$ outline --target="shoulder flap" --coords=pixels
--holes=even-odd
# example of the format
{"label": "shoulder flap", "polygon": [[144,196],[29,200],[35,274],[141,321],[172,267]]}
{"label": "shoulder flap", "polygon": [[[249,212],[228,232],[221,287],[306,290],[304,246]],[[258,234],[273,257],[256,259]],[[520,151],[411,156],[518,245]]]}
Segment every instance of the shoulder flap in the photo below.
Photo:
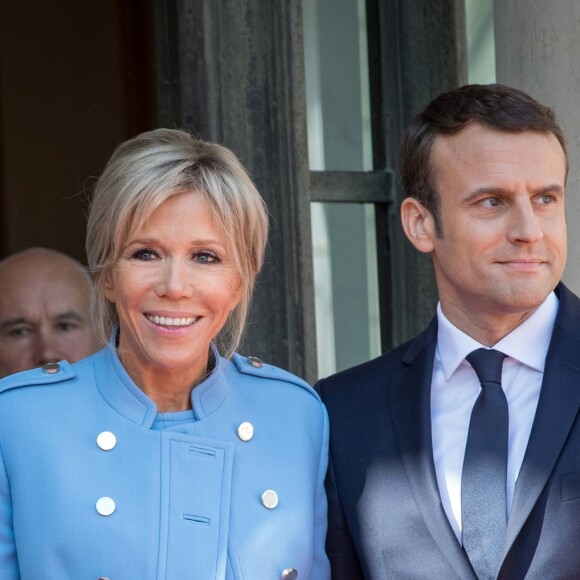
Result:
{"label": "shoulder flap", "polygon": [[58,363],[49,363],[41,367],[30,370],[20,372],[6,377],[0,380],[0,393],[16,388],[29,386],[50,384],[57,383],[74,378],[76,374],[71,365],[67,361],[62,361]]}
{"label": "shoulder flap", "polygon": [[318,395],[310,385],[300,378],[290,373],[275,366],[268,364],[257,358],[251,356],[247,357],[234,353],[232,359],[238,371],[244,374],[267,379],[278,380],[291,383],[301,387],[307,391],[318,400],[320,400]]}

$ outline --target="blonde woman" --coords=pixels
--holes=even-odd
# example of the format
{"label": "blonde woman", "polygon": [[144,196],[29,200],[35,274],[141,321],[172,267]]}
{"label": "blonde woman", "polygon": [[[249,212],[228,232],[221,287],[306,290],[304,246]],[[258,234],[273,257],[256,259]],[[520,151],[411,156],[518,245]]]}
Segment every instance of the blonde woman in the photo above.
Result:
{"label": "blonde woman", "polygon": [[324,552],[326,509],[323,482],[327,464],[327,415],[317,395],[302,380],[256,359],[233,354],[242,334],[254,281],[261,266],[267,235],[267,218],[263,201],[236,157],[224,147],[196,140],[179,130],[158,129],[122,144],[114,153],[96,187],[88,222],[87,253],[95,284],[93,308],[97,333],[110,336],[105,349],[75,364],[53,363],[0,381],[0,579],[98,579],[301,579],[326,580],[330,568]]}

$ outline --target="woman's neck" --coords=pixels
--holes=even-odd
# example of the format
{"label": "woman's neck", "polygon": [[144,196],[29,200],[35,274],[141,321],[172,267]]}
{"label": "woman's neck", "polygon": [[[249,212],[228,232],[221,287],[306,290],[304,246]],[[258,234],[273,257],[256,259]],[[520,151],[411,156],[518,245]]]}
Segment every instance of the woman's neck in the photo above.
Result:
{"label": "woman's neck", "polygon": [[181,369],[160,367],[155,365],[146,365],[126,353],[119,351],[119,357],[125,369],[135,384],[149,397],[154,401],[159,412],[171,412],[187,410],[191,409],[191,391],[209,375],[208,366],[213,369],[213,352],[209,357],[194,368],[187,368]]}

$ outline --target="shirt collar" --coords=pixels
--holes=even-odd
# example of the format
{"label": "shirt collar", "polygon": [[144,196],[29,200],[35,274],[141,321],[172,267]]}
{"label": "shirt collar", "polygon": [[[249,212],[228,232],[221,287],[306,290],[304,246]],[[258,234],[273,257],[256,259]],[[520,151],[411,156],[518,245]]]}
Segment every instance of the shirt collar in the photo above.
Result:
{"label": "shirt collar", "polygon": [[[551,292],[542,304],[521,324],[492,347],[521,363],[543,373],[547,353],[558,309],[559,302],[554,292]],[[478,348],[487,348],[452,324],[443,313],[440,302],[437,307],[438,330],[437,345],[437,354],[447,381],[451,377],[468,354]]]}

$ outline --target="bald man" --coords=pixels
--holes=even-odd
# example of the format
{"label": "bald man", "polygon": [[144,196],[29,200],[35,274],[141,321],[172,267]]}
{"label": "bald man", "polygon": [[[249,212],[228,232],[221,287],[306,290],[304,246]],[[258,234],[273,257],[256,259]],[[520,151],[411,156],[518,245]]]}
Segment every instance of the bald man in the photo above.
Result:
{"label": "bald man", "polygon": [[92,330],[89,312],[91,279],[80,263],[59,252],[43,248],[31,248],[12,255],[0,262],[0,378],[13,373],[43,365],[49,362],[64,360],[74,362],[91,354],[97,349],[97,342]]}

